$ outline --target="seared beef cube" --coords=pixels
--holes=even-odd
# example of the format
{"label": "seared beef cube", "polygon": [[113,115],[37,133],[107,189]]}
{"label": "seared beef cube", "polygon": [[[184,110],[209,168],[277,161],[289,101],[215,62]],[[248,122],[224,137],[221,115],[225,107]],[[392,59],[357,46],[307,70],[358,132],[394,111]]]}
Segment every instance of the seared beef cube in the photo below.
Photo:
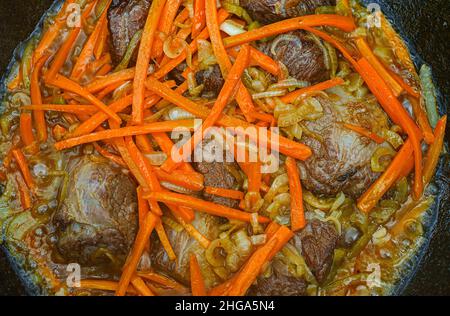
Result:
{"label": "seared beef cube", "polygon": [[320,82],[329,79],[330,74],[325,63],[325,58],[323,49],[313,40],[307,32],[301,31],[297,31],[277,36],[272,41],[260,45],[260,49],[274,59],[287,67],[290,76],[302,81],[313,82]]}
{"label": "seared beef cube", "polygon": [[278,0],[241,0],[240,4],[249,14],[254,19],[265,24],[280,21],[286,19],[305,15],[314,14],[316,9],[321,6],[329,6],[337,4],[335,0],[284,0],[286,1]]}
{"label": "seared beef cube", "polygon": [[224,84],[224,80],[219,66],[217,63],[216,65],[208,67],[207,69],[198,71],[196,74],[196,80],[198,85],[204,84],[204,88],[202,92],[202,97],[207,98],[216,98],[219,94]]}
{"label": "seared beef cube", "polygon": [[57,250],[68,263],[74,262],[84,265],[92,266],[97,265],[108,265],[120,269],[129,251],[134,240],[138,225],[136,193],[136,186],[132,179],[122,171],[122,169],[96,157],[85,156],[73,159],[68,166],[68,183],[62,190],[60,205],[53,218],[53,222],[57,230]]}
{"label": "seared beef cube", "polygon": [[120,63],[126,51],[129,44],[135,33],[144,28],[151,2],[150,0],[115,0],[108,10],[109,27],[112,40],[112,47],[111,51],[114,64]]}

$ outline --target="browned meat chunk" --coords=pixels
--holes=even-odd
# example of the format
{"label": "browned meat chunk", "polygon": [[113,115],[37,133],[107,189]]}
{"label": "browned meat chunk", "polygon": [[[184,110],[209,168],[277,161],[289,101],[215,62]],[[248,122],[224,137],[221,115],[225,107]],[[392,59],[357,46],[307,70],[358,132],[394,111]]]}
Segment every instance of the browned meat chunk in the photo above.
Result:
{"label": "browned meat chunk", "polygon": [[224,81],[219,65],[210,66],[210,67],[204,70],[201,70],[196,73],[196,80],[198,85],[204,84],[204,88],[202,92],[202,97],[207,98],[213,98],[217,97],[224,84]]}
{"label": "browned meat chunk", "polygon": [[273,23],[284,19],[296,17],[310,14],[314,14],[316,8],[323,6],[328,6],[337,4],[335,0],[284,0],[286,1],[278,0],[241,0],[240,5],[247,10],[251,17],[256,20],[263,23]]}
{"label": "browned meat chunk", "polygon": [[108,15],[112,46],[111,52],[114,63],[118,64],[122,59],[132,38],[136,32],[143,28],[145,24],[151,2],[151,0],[115,0],[109,9]]}
{"label": "browned meat chunk", "polygon": [[388,121],[386,115],[375,101],[371,100],[366,102],[337,105],[324,98],[317,98],[323,109],[323,116],[315,121],[309,121],[304,123],[309,135],[302,137],[301,141],[311,148],[313,152],[312,157],[306,161],[298,163],[301,173],[302,183],[306,189],[318,195],[333,196],[342,191],[350,197],[358,198],[379,175],[371,171],[370,162],[371,158],[378,146],[373,141],[343,127],[341,123],[348,123],[366,128],[372,131],[376,132],[383,128],[388,128]]}
{"label": "browned meat chunk", "polygon": [[287,67],[290,76],[302,81],[315,82],[320,82],[329,79],[330,75],[325,62],[324,52],[322,48],[311,38],[309,34],[303,31],[294,32],[280,35],[271,41],[260,46],[261,51],[262,51],[283,64]]}
{"label": "browned meat chunk", "polygon": [[[167,230],[168,237],[177,257],[175,261],[170,261],[165,251],[158,238],[154,238],[154,242],[152,242],[151,261],[154,268],[169,275],[187,286],[190,284],[189,258],[191,253],[196,254],[207,287],[211,287],[217,285],[220,281],[207,261],[204,254],[205,249],[184,230],[179,232],[169,228]],[[216,217],[203,213],[198,212],[195,219],[191,224],[207,238],[211,240],[217,239],[220,232],[218,228],[221,220]]]}
{"label": "browned meat chunk", "polygon": [[75,262],[85,265],[111,265],[111,267],[120,268],[124,261],[134,240],[137,229],[137,217],[136,186],[129,176],[122,172],[120,168],[113,166],[100,158],[86,157],[73,159],[68,168],[68,183],[62,194],[59,208],[54,215],[53,222],[57,229],[58,240],[57,249],[67,262]]}

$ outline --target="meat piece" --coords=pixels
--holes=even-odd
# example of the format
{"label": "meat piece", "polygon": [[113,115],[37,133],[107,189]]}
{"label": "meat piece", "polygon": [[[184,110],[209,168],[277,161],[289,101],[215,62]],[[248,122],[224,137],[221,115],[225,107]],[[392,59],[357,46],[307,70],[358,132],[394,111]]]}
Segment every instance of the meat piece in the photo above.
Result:
{"label": "meat piece", "polygon": [[325,61],[324,51],[311,36],[311,35],[304,31],[298,31],[280,35],[276,37],[271,41],[260,45],[260,50],[267,54],[274,59],[287,67],[290,76],[302,81],[306,81],[314,83],[323,81],[329,79],[330,74]]}
{"label": "meat piece", "polygon": [[315,9],[321,6],[328,6],[337,4],[335,0],[258,0],[241,0],[240,4],[249,14],[253,19],[265,24],[280,21],[286,19],[315,13]]}
{"label": "meat piece", "polygon": [[250,288],[248,294],[251,296],[305,296],[307,284],[304,278],[298,278],[291,275],[287,269],[285,263],[279,261],[273,262],[272,274],[267,277],[263,275],[258,277],[256,284]]}
{"label": "meat piece", "polygon": [[151,0],[114,0],[108,11],[109,27],[111,35],[112,48],[111,50],[113,62],[116,64],[120,63],[134,34],[145,26],[146,21],[151,2]]}
{"label": "meat piece", "polygon": [[315,121],[308,121],[303,123],[307,131],[301,141],[312,149],[313,155],[308,160],[298,163],[303,184],[306,189],[317,195],[333,197],[339,192],[343,192],[348,196],[358,198],[379,175],[371,171],[370,162],[371,158],[377,148],[385,145],[378,145],[371,140],[343,127],[341,123],[348,123],[366,128],[375,132],[379,131],[383,128],[388,128],[388,118],[374,99],[359,103],[337,104],[320,96],[319,101],[323,109],[323,116]]}
{"label": "meat piece", "polygon": [[85,265],[110,265],[120,269],[127,255],[134,240],[137,229],[137,216],[136,187],[132,179],[119,168],[98,157],[85,156],[80,158],[76,158],[71,161],[67,169],[68,175],[68,181],[58,208],[53,218],[53,222],[57,230],[58,239],[57,244],[57,250],[67,262],[75,262]]}
{"label": "meat piece", "polygon": [[224,80],[219,66],[217,63],[216,65],[208,67],[207,69],[198,71],[196,74],[196,80],[198,85],[204,84],[204,88],[202,92],[202,97],[207,98],[216,98],[220,92],[224,84]]}
{"label": "meat piece", "polygon": [[311,271],[315,276],[318,282],[321,283],[325,280],[328,273],[331,267],[335,248],[339,237],[333,224],[317,220],[311,220],[308,224],[299,234],[301,241],[302,254]]}
{"label": "meat piece", "polygon": [[[154,238],[152,245],[151,258],[152,266],[156,269],[169,275],[173,278],[187,286],[190,284],[190,279],[189,262],[190,254],[196,254],[207,287],[211,288],[221,281],[214,272],[212,267],[207,261],[205,255],[205,249],[193,238],[184,230],[180,232],[167,228],[168,237],[177,257],[175,261],[170,261],[158,238]],[[217,239],[220,232],[218,228],[221,223],[219,218],[203,213],[197,211],[196,218],[191,224],[205,236],[208,240],[213,240]]]}

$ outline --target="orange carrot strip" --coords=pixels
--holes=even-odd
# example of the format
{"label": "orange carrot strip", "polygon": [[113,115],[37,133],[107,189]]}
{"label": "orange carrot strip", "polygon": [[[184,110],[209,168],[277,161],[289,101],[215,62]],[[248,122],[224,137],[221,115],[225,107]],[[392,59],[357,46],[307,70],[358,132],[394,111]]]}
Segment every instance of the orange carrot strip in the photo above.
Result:
{"label": "orange carrot strip", "polygon": [[[281,70],[279,64],[270,57],[265,54],[254,47],[250,47],[250,59],[251,57],[250,65],[254,66],[258,66],[275,76],[279,75]],[[228,55],[232,56],[233,58],[237,57],[239,50],[235,48],[227,50]]]}
{"label": "orange carrot strip", "polygon": [[304,214],[303,200],[302,189],[301,185],[299,171],[295,160],[287,156],[286,162],[286,166],[287,172],[289,179],[289,184],[291,199],[291,229],[295,232],[302,229],[306,226],[305,213]]}
{"label": "orange carrot strip", "polygon": [[191,291],[193,296],[205,296],[207,295],[206,291],[205,282],[203,278],[199,264],[197,258],[195,254],[191,254],[190,257],[190,271],[191,287]]}
{"label": "orange carrot strip", "polygon": [[144,199],[144,191],[143,187],[139,186],[136,191],[137,191],[138,209],[139,226],[142,226],[143,224],[144,219],[148,212],[150,211],[148,202]]}
{"label": "orange carrot strip", "polygon": [[393,77],[389,73],[384,66],[374,54],[371,48],[363,38],[356,38],[356,44],[362,56],[366,58],[368,61],[388,85],[391,89],[395,96],[399,96],[403,91],[403,89]]}
{"label": "orange carrot strip", "polygon": [[98,112],[97,108],[91,105],[71,105],[49,104],[33,105],[35,104],[32,105],[23,106],[22,105],[21,110],[38,110],[47,111],[62,112],[78,114],[86,114],[90,115],[94,114]]}
{"label": "orange carrot strip", "polygon": [[327,81],[308,87],[296,90],[280,98],[284,103],[292,103],[298,98],[303,95],[307,95],[312,92],[321,91],[340,85],[344,84],[344,80],[340,77],[336,77]]}
{"label": "orange carrot strip", "polygon": [[419,100],[415,98],[409,96],[408,100],[410,101],[416,121],[423,132],[424,138],[427,144],[432,144],[434,141],[434,135],[431,127],[429,122],[427,114],[421,105]]}
{"label": "orange carrot strip", "polygon": [[[32,70],[31,75],[30,91],[31,99],[32,104],[38,105],[42,104],[42,98],[39,81],[41,69],[48,58],[45,54],[42,58],[37,61]],[[42,142],[46,142],[48,137],[47,128],[47,123],[46,123],[44,111],[43,112],[41,109],[33,111],[36,130],[38,141]]]}
{"label": "orange carrot strip", "polygon": [[156,230],[161,243],[167,254],[169,259],[173,261],[177,258],[168,238],[165,230],[161,222],[158,222],[156,226]]}
{"label": "orange carrot strip", "polygon": [[177,128],[183,127],[192,130],[194,129],[194,120],[182,120],[178,121],[168,121],[151,123],[140,126],[133,126],[110,130],[106,130],[85,135],[72,138],[56,143],[54,147],[58,150],[66,149],[83,144],[88,143],[120,137],[141,135],[162,132],[170,132]]}
{"label": "orange carrot strip", "polygon": [[128,68],[108,75],[97,78],[90,83],[84,87],[91,93],[96,93],[102,90],[111,85],[118,84],[116,83],[123,82],[133,79],[135,75],[135,68]]}
{"label": "orange carrot strip", "polygon": [[135,289],[138,291],[140,295],[145,296],[155,296],[155,295],[148,287],[142,279],[143,278],[137,277],[139,276],[134,276],[133,278],[132,276],[131,282]]}
{"label": "orange carrot strip", "polygon": [[144,106],[145,84],[145,80],[147,76],[151,55],[154,40],[160,17],[165,5],[166,0],[154,0],[151,5],[150,9],[143,32],[137,60],[133,86],[133,94],[132,121],[136,124],[142,124],[144,117]]}
{"label": "orange carrot strip", "polygon": [[25,182],[23,178],[20,174],[16,174],[16,181],[18,186],[20,197],[21,203],[23,210],[25,210],[30,209],[32,205],[31,198],[31,193]]}
{"label": "orange carrot strip", "polygon": [[372,140],[378,144],[381,144],[385,142],[385,139],[372,132],[371,131],[359,126],[357,126],[350,124],[343,124],[344,127],[357,133]]}
{"label": "orange carrot strip", "polygon": [[184,286],[172,279],[160,274],[158,274],[154,272],[138,272],[138,275],[142,278],[158,284],[168,288],[183,290]]}
{"label": "orange carrot strip", "polygon": [[[182,2],[182,0],[167,0],[167,1],[161,14],[161,17],[159,22],[158,31],[168,36],[171,31],[175,17]],[[154,40],[151,57],[154,58],[158,58],[162,55],[163,51],[163,42],[158,36]]]}
{"label": "orange carrot strip", "polygon": [[149,240],[150,235],[154,229],[156,224],[160,219],[155,216],[152,212],[148,212],[144,219],[143,225],[139,228],[134,245],[128,258],[127,262],[124,267],[116,292],[116,296],[121,296],[125,295],[126,291],[131,280],[135,272],[142,254]]}
{"label": "orange carrot strip", "polygon": [[232,199],[238,200],[242,200],[244,197],[244,193],[240,191],[213,187],[209,187],[207,186],[204,191],[208,194],[219,196]]}
{"label": "orange carrot strip", "polygon": [[32,118],[31,113],[25,112],[26,113],[21,113],[20,118],[20,122],[19,124],[21,140],[25,146],[29,146],[33,144],[35,140],[33,133],[32,122]]}
{"label": "orange carrot strip", "polygon": [[118,156],[113,154],[106,150],[96,143],[94,142],[93,144],[98,153],[99,153],[104,157],[111,160],[112,161],[121,166],[125,167],[126,165],[122,158]]}
{"label": "orange carrot strip", "polygon": [[100,59],[101,56],[105,50],[106,42],[107,44],[108,35],[109,31],[108,30],[108,23],[103,23],[102,28],[96,42],[94,50],[94,56],[96,59]]}
{"label": "orange carrot strip", "polygon": [[411,139],[408,139],[402,147],[386,170],[371,186],[358,200],[357,205],[360,210],[367,213],[371,211],[377,204],[378,202],[394,183],[398,180],[400,175],[402,171],[402,166],[404,166],[406,161],[410,160],[413,153],[413,147]]}
{"label": "orange carrot strip", "polygon": [[[177,220],[183,227],[189,235],[197,241],[202,247],[202,248],[206,249],[210,246],[210,241],[204,236],[192,225],[188,223],[187,224],[185,220],[180,214],[180,212],[183,212],[180,207],[171,204],[167,204],[170,210]],[[195,214],[192,215],[195,217]],[[193,219],[189,220],[192,221]]]}
{"label": "orange carrot strip", "polygon": [[114,120],[120,123],[121,121],[120,117],[110,109],[102,102],[85,89],[78,84],[71,80],[63,76],[56,74],[55,78],[49,82],[50,84],[60,88],[74,93],[84,98],[90,102]]}
{"label": "orange carrot strip", "polygon": [[112,84],[108,86],[102,90],[96,95],[99,100],[101,100],[106,96],[112,92],[114,91],[125,83],[126,82],[118,82],[114,84]]}
{"label": "orange carrot strip", "polygon": [[[199,211],[211,214],[217,216],[249,222],[251,221],[251,214],[238,210],[221,205],[195,198],[194,197],[176,193],[168,192],[151,192],[145,195],[146,199],[154,200],[165,203],[179,205],[183,206],[190,207]],[[258,221],[261,223],[265,223],[269,221],[269,219],[265,217],[259,216]]]}
{"label": "orange carrot strip", "polygon": [[169,182],[193,191],[199,191],[203,190],[204,186],[204,178],[202,174],[195,172],[175,170],[171,173],[168,173],[163,170],[159,168],[155,168],[155,173],[160,181],[164,181]]}
{"label": "orange carrot strip", "polygon": [[387,70],[389,73],[397,82],[411,97],[418,99],[420,98],[420,93],[416,91],[416,89],[412,87],[399,75],[395,73],[395,72],[388,68]]}
{"label": "orange carrot strip", "polygon": [[205,0],[194,0],[194,15],[192,23],[192,37],[194,38],[198,36],[203,28],[205,27],[206,23],[205,2]]}
{"label": "orange carrot strip", "polygon": [[[80,280],[80,288],[86,289],[90,289],[108,291],[116,291],[118,286],[118,282],[106,280],[88,279],[84,279],[86,280]],[[129,286],[126,292],[130,294],[137,294],[137,293],[133,286]]]}
{"label": "orange carrot strip", "polygon": [[22,174],[24,180],[27,185],[28,188],[32,191],[34,191],[36,186],[30,171],[29,168],[27,161],[24,155],[20,149],[14,149],[13,151],[12,149],[12,154],[17,163]]}
{"label": "orange carrot strip", "polygon": [[147,135],[137,135],[136,138],[136,143],[139,149],[145,154],[153,153],[154,151],[151,143]]}
{"label": "orange carrot strip", "polygon": [[67,132],[67,129],[62,126],[58,124],[53,127],[52,132],[53,138],[58,141],[64,138]]}
{"label": "orange carrot strip", "polygon": [[403,130],[407,133],[411,140],[414,149],[415,171],[415,177],[413,193],[415,198],[419,198],[422,194],[423,190],[422,167],[422,152],[421,147],[422,133],[405,109],[393,94],[390,89],[379,75],[366,59],[362,58],[358,62],[360,73],[371,91],[376,97],[384,110],[395,123],[402,127]]}
{"label": "orange carrot strip", "polygon": [[[147,88],[179,107],[191,113],[197,117],[204,119],[206,119],[210,111],[209,109],[194,102],[178,94],[170,89],[168,89],[156,79],[150,77],[148,80]],[[279,145],[280,152],[288,156],[291,156],[300,160],[304,160],[310,157],[312,153],[310,148],[300,143],[288,139],[284,137],[280,136],[277,143],[272,139],[272,135],[269,131],[267,134],[267,141],[268,145]],[[243,129],[254,126],[247,122],[227,115],[222,115],[217,122],[220,126],[229,127],[243,127]]]}
{"label": "orange carrot strip", "polygon": [[[224,45],[227,48],[251,42],[272,36],[283,33],[300,29],[307,27],[324,26],[330,26],[335,27],[347,32],[350,32],[357,28],[352,18],[337,15],[325,14],[319,14],[317,15],[309,15],[285,20],[264,26],[260,28],[237,35],[228,37],[223,40]],[[207,17],[208,19],[208,12]]]}
{"label": "orange carrot strip", "polygon": [[423,172],[424,184],[428,185],[435,173],[436,168],[439,161],[439,158],[443,148],[444,139],[445,135],[447,119],[446,115],[440,119],[437,124],[435,130],[435,141],[430,146],[426,155],[425,160]]}

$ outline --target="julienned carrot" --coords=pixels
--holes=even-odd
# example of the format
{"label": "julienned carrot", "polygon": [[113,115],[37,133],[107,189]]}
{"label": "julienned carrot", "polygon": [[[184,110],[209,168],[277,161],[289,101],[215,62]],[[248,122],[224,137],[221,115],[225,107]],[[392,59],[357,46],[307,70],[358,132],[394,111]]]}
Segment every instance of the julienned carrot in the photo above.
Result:
{"label": "julienned carrot", "polygon": [[71,92],[76,94],[84,98],[90,102],[114,120],[120,123],[121,121],[120,117],[115,113],[88,91],[75,82],[61,75],[57,74],[51,81],[47,82],[52,85]]}
{"label": "julienned carrot", "polygon": [[[202,212],[208,213],[212,215],[249,222],[251,221],[251,214],[238,210],[221,205],[206,201],[190,196],[176,193],[168,192],[149,192],[145,197],[150,200],[154,200],[165,203],[169,204],[173,204],[181,206],[189,207]],[[269,219],[265,217],[259,216],[258,221],[261,223],[265,223],[269,221]]]}
{"label": "julienned carrot", "polygon": [[106,130],[89,134],[68,139],[55,143],[55,147],[57,150],[61,150],[88,143],[120,137],[141,135],[162,132],[170,132],[177,128],[183,127],[193,131],[194,127],[194,120],[181,120],[179,121],[168,121],[151,123],[140,126],[133,126],[115,129]]}
{"label": "julienned carrot", "polygon": [[[116,290],[118,286],[118,282],[106,280],[90,279],[86,279],[84,280],[80,280],[80,288],[86,289],[90,289],[108,291],[116,291]],[[137,293],[133,286],[129,286],[126,292],[133,295],[137,294]]]}
{"label": "julienned carrot", "polygon": [[20,199],[23,210],[27,210],[27,209],[31,208],[31,193],[25,182],[23,178],[20,174],[16,174],[16,181],[18,186],[20,197]]}
{"label": "julienned carrot", "polygon": [[[256,48],[250,47],[250,65],[254,66],[258,66],[275,76],[278,76],[280,73],[280,68],[279,64],[270,57],[260,51]],[[234,48],[227,50],[228,55],[232,56],[234,59],[238,56],[239,49]]]}
{"label": "julienned carrot", "polygon": [[435,141],[430,146],[426,155],[425,160],[423,172],[424,184],[427,185],[429,184],[435,172],[443,146],[446,128],[447,117],[446,115],[440,119],[437,124],[435,130]]}
{"label": "julienned carrot", "polygon": [[[161,17],[159,22],[158,31],[168,36],[171,31],[175,17],[182,2],[182,0],[167,0],[167,1],[161,14]],[[152,58],[158,58],[162,55],[163,51],[163,41],[157,36],[154,41],[152,51],[152,55],[151,53]]]}
{"label": "julienned carrot", "polygon": [[[33,68],[31,73],[30,92],[32,104],[38,105],[42,104],[42,97],[39,80],[41,71],[43,66],[49,57],[45,54],[41,59],[37,60]],[[45,113],[40,109],[33,112],[37,137],[39,142],[46,142],[48,137],[47,128],[47,124],[45,118]]]}
{"label": "julienned carrot", "polygon": [[39,43],[34,52],[34,60],[39,60],[53,43],[58,36],[60,31],[67,22],[66,15],[68,14],[67,9],[70,4],[75,2],[75,0],[67,0],[63,5],[52,23],[49,24],[50,26],[42,37]]}
{"label": "julienned carrot", "polygon": [[102,90],[111,85],[117,84],[119,82],[124,82],[133,79],[135,75],[135,69],[134,67],[115,72],[106,76],[97,78],[90,83],[84,87],[91,93],[96,93]]}
{"label": "julienned carrot", "polygon": [[108,53],[106,53],[98,59],[90,63],[87,68],[89,71],[89,73],[93,73],[97,74],[100,69],[104,66],[106,65],[110,65],[112,62],[111,55]]}
{"label": "julienned carrot", "polygon": [[78,81],[85,72],[90,63],[92,62],[95,57],[94,55],[95,47],[100,36],[104,26],[107,22],[107,9],[113,0],[109,0],[106,7],[98,21],[92,33],[84,45],[82,50],[73,68],[71,73],[70,78],[76,81]]}
{"label": "julienned carrot", "polygon": [[20,116],[19,122],[20,136],[22,141],[25,146],[29,146],[33,144],[35,140],[33,133],[32,120],[32,118],[31,113],[27,112],[23,112]]}
{"label": "julienned carrot", "polygon": [[356,26],[352,18],[337,15],[323,14],[319,14],[317,15],[310,15],[289,19],[264,26],[260,28],[237,35],[228,37],[223,40],[225,47],[228,48],[246,43],[253,42],[261,39],[295,30],[302,29],[306,27],[327,26],[335,27],[347,32],[353,31],[356,27]]}
{"label": "julienned carrot", "polygon": [[[166,64],[162,65],[154,74],[153,76],[158,79],[161,79],[185,60],[187,56],[186,51],[183,51],[178,57],[171,60]],[[201,39],[205,40],[209,38],[209,33],[207,27],[189,44],[189,49],[193,55],[196,51],[197,53],[198,47],[197,42]],[[218,13],[218,18],[220,24],[227,19],[229,14],[226,10],[220,9]]]}
{"label": "julienned carrot", "polygon": [[107,150],[103,148],[98,144],[94,142],[93,144],[96,151],[104,157],[111,160],[112,161],[121,166],[126,167],[126,164],[121,157],[111,153]]}
{"label": "julienned carrot", "polygon": [[108,37],[108,32],[109,34],[108,27],[108,23],[103,23],[102,28],[96,42],[94,50],[94,56],[97,60],[100,59],[101,56],[105,50],[105,47],[107,43]]}
{"label": "julienned carrot", "polygon": [[76,40],[80,34],[81,28],[74,28],[69,34],[67,38],[59,49],[57,53],[52,62],[51,66],[45,75],[45,80],[52,79],[60,70],[65,63]]}
{"label": "julienned carrot", "polygon": [[62,112],[78,114],[87,114],[91,115],[97,113],[98,109],[95,107],[91,105],[71,105],[49,104],[33,105],[35,104],[32,105],[23,106],[22,105],[21,110],[38,110],[47,111]]}
{"label": "julienned carrot", "polygon": [[144,199],[144,188],[141,186],[139,186],[136,191],[137,194],[138,210],[139,227],[143,225],[143,222],[145,217],[149,211],[150,211],[148,202]]}
{"label": "julienned carrot", "polygon": [[372,140],[378,144],[381,144],[385,142],[385,139],[370,131],[362,127],[350,124],[343,124],[344,127],[355,132]]}
{"label": "julienned carrot", "polygon": [[205,5],[205,0],[194,0],[194,16],[192,22],[192,37],[194,38],[198,36],[203,28],[204,28],[206,24]]}
{"label": "julienned carrot", "polygon": [[[197,117],[204,119],[206,119],[210,111],[207,107],[200,105],[180,95],[166,87],[157,80],[150,77],[147,82],[147,88],[179,107],[191,113]],[[267,144],[275,147],[279,145],[279,151],[284,154],[300,160],[304,160],[310,157],[312,153],[310,148],[300,143],[293,141],[281,136],[279,136],[278,140],[274,140],[274,135],[267,131]],[[217,122],[219,126],[234,128],[241,127],[245,129],[249,127],[253,127],[254,125],[242,120],[223,114]]]}
{"label": "julienned carrot", "polygon": [[158,274],[154,272],[138,272],[138,275],[142,278],[152,282],[163,286],[167,288],[170,288],[181,291],[185,289],[185,287],[179,283],[172,279],[160,274]]}
{"label": "julienned carrot", "polygon": [[410,96],[416,99],[419,99],[420,97],[420,93],[416,91],[416,88],[411,87],[401,76],[397,74],[393,71],[391,69],[387,69],[387,70],[389,73],[397,82]]}
{"label": "julienned carrot", "polygon": [[17,163],[25,181],[25,182],[30,190],[33,191],[35,190],[35,183],[32,176],[26,159],[24,155],[20,149],[14,149],[13,151],[12,149],[12,154]]}
{"label": "julienned carrot", "polygon": [[159,180],[169,182],[180,186],[193,191],[199,191],[203,190],[204,186],[204,179],[202,174],[196,172],[192,172],[183,170],[175,170],[169,174],[163,170],[159,168],[155,168],[155,173]]}
{"label": "julienned carrot", "polygon": [[397,98],[403,91],[403,88],[399,84],[390,74],[385,67],[374,54],[372,50],[365,40],[361,37],[356,39],[356,44],[362,56],[366,58],[371,64],[374,68],[385,81],[389,86],[394,94]]}
{"label": "julienned carrot", "polygon": [[248,65],[249,59],[249,46],[245,45],[238,54],[236,61],[227,75],[225,82],[213,107],[201,126],[194,134],[191,139],[192,140],[185,143],[180,150],[181,156],[181,161],[187,161],[187,158],[202,140],[209,129],[214,126],[214,125],[221,115],[224,109],[230,102],[236,89],[241,83],[241,77],[245,69]]}
{"label": "julienned carrot", "polygon": [[116,295],[121,296],[125,295],[129,284],[133,276],[136,272],[136,269],[143,252],[149,240],[151,234],[155,227],[157,223],[160,219],[151,212],[149,212],[145,217],[142,225],[139,229],[137,234],[136,239],[126,264],[125,265],[116,291]]}
{"label": "julienned carrot", "polygon": [[156,295],[152,292],[141,278],[137,276],[133,276],[131,280],[131,282],[133,286],[138,292],[140,295],[145,296],[154,296]]}
{"label": "julienned carrot", "polygon": [[[184,210],[180,207],[169,204],[167,204],[170,210],[177,220],[183,227],[189,235],[197,241],[202,247],[202,248],[207,249],[212,241],[209,240],[204,236],[192,225],[186,222],[186,221],[183,217],[189,216],[190,217],[192,215],[188,214],[183,214]],[[193,211],[192,210],[192,214],[195,218],[195,215]],[[193,218],[189,221],[192,222]]]}
{"label": "julienned carrot", "polygon": [[431,127],[429,122],[427,114],[420,103],[421,102],[417,99],[412,97],[408,97],[409,102],[410,101],[412,108],[416,121],[421,129],[424,136],[424,138],[427,144],[432,144],[434,141],[434,135]]}
{"label": "julienned carrot", "polygon": [[205,296],[207,295],[204,278],[203,278],[202,274],[196,255],[192,253],[190,256],[190,271],[191,287],[191,291],[193,296]]}
{"label": "julienned carrot", "polygon": [[155,228],[161,243],[167,254],[169,259],[173,261],[177,258],[175,253],[168,238],[165,230],[162,223],[158,222]]}
{"label": "julienned carrot", "polygon": [[386,170],[370,187],[358,200],[357,205],[360,210],[367,213],[371,211],[377,204],[378,202],[399,178],[400,174],[402,173],[403,167],[406,163],[406,161],[410,160],[413,153],[413,147],[411,139],[408,139],[402,147]]}
{"label": "julienned carrot", "polygon": [[244,197],[244,193],[240,191],[214,187],[212,187],[206,186],[204,190],[205,193],[209,194],[223,197],[238,200],[242,200]]}
{"label": "julienned carrot", "polygon": [[333,87],[344,84],[345,82],[342,78],[338,77],[329,80],[309,87],[299,89],[292,92],[280,98],[284,103],[291,103],[301,96],[306,95],[307,95],[312,92],[321,91],[332,88]]}
{"label": "julienned carrot", "polygon": [[105,88],[99,92],[96,96],[99,100],[101,100],[106,96],[112,92],[114,91],[121,86],[125,84],[125,82],[118,82],[114,84],[112,84],[110,85]]}
{"label": "julienned carrot", "polygon": [[136,68],[133,85],[133,100],[132,121],[136,124],[142,124],[144,117],[144,105],[145,83],[147,76],[152,51],[153,43],[155,38],[158,25],[166,0],[156,0],[152,2],[145,26],[143,32],[136,65]]}
{"label": "julienned carrot", "polygon": [[408,135],[414,149],[415,171],[415,179],[414,183],[413,196],[418,199],[422,194],[423,190],[422,167],[422,152],[421,147],[422,133],[405,109],[398,100],[392,93],[390,89],[379,75],[366,59],[363,58],[358,61],[359,71],[372,93],[374,94],[384,110],[395,123],[402,127],[402,128]]}
{"label": "julienned carrot", "polygon": [[286,160],[286,168],[289,180],[289,184],[291,200],[291,229],[295,232],[299,230],[304,228],[306,224],[305,215],[303,204],[303,198],[299,172],[295,159],[288,157]]}
{"label": "julienned carrot", "polygon": [[[166,153],[168,157],[170,157],[172,153],[172,149],[174,145],[174,144],[170,137],[165,133],[153,133],[152,136],[157,143],[158,145],[164,153]],[[186,162],[182,162],[181,165],[181,169],[187,171],[194,172],[194,170],[190,164]],[[167,172],[167,170],[172,170],[173,173],[173,171],[172,167],[171,167],[166,170],[165,170],[164,165],[160,167],[163,170]],[[168,160],[172,162],[172,159]]]}

